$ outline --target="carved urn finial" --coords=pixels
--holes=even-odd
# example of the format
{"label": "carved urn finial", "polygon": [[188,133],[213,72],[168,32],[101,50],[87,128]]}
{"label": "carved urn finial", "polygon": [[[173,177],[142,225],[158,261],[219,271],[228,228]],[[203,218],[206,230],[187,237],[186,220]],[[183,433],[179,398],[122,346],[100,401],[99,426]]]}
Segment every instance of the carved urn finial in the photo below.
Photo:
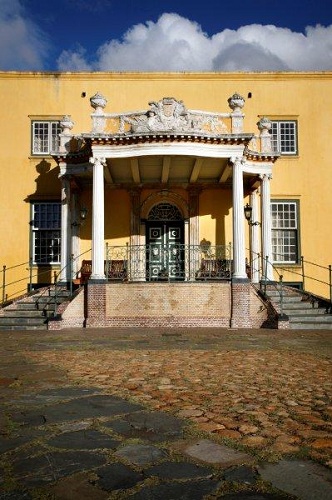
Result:
{"label": "carved urn finial", "polygon": [[272,123],[270,119],[266,117],[262,117],[257,124],[258,127],[260,131],[261,152],[270,153],[272,152],[272,138],[270,132],[270,131],[272,127]]}
{"label": "carved urn finial", "polygon": [[74,126],[74,122],[71,120],[71,116],[69,115],[64,115],[60,122],[60,127],[63,135],[70,135],[70,131],[73,127]]}
{"label": "carved urn finial", "polygon": [[262,136],[268,134],[272,127],[272,123],[270,119],[264,116],[257,122],[258,129],[260,130]]}
{"label": "carved urn finial", "polygon": [[231,108],[234,113],[240,113],[242,108],[243,108],[245,101],[245,100],[240,94],[236,93],[234,93],[228,100],[229,107]]}
{"label": "carved urn finial", "polygon": [[102,112],[105,107],[107,103],[107,99],[100,93],[98,91],[95,95],[90,98],[90,102],[92,107],[94,108],[96,113],[102,113]]}

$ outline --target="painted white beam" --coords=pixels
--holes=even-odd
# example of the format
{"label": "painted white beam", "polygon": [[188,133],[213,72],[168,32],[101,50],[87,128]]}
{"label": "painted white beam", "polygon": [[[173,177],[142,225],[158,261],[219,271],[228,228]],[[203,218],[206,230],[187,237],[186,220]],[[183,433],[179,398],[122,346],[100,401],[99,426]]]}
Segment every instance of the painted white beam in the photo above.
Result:
{"label": "painted white beam", "polygon": [[105,167],[104,168],[104,176],[106,183],[111,184],[113,184],[113,179],[110,170],[110,166],[106,163]]}
{"label": "painted white beam", "polygon": [[226,182],[229,177],[232,170],[231,166],[228,164],[226,164],[221,176],[220,175],[219,182],[220,183]]}
{"label": "painted white beam", "polygon": [[170,169],[171,163],[172,158],[169,156],[164,156],[163,159],[162,171],[161,182],[163,183],[167,183],[169,178]]}
{"label": "painted white beam", "polygon": [[194,166],[191,173],[190,181],[191,183],[195,183],[197,180],[201,169],[203,164],[203,159],[201,158],[197,158],[195,162]]}
{"label": "painted white beam", "polygon": [[136,184],[140,184],[141,181],[139,167],[139,163],[137,158],[131,158],[130,160],[131,172],[133,180]]}

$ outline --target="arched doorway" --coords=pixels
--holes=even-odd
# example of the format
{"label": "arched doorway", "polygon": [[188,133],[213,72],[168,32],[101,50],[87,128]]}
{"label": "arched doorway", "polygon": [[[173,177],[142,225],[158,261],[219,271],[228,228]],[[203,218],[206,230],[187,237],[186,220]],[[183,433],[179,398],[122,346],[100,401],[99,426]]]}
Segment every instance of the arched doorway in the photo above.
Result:
{"label": "arched doorway", "polygon": [[152,207],[148,215],[146,222],[146,246],[147,250],[146,261],[146,272],[148,281],[179,281],[184,280],[185,271],[184,260],[184,223],[183,216],[180,211],[174,204],[163,202]]}

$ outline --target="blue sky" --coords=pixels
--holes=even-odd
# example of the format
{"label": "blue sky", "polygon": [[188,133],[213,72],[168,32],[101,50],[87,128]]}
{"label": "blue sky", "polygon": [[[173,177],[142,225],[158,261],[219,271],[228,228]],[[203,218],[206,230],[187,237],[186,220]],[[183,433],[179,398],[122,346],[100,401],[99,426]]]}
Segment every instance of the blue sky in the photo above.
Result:
{"label": "blue sky", "polygon": [[124,71],[128,70],[153,71],[221,71],[332,70],[332,0],[238,0],[234,2],[222,0],[207,0],[199,2],[192,0],[47,0],[0,0],[0,70],[80,71]]}

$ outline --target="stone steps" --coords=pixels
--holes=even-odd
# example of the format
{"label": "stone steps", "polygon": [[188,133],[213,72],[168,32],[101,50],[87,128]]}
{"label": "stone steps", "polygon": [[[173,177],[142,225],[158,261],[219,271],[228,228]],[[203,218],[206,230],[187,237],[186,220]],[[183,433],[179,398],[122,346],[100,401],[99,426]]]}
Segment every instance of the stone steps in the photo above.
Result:
{"label": "stone steps", "polygon": [[[283,313],[289,317],[289,325],[291,329],[332,329],[332,314],[328,313],[325,307],[319,307],[318,300],[316,301],[307,300],[301,292],[286,286],[283,290]],[[276,309],[280,312],[280,291],[271,288],[267,290],[267,294]]]}
{"label": "stone steps", "polygon": [[47,330],[47,322],[46,318],[33,318],[29,319],[23,318],[14,318],[0,317],[0,330],[36,330],[34,329],[43,330]]}
{"label": "stone steps", "polygon": [[311,322],[303,322],[301,319],[298,321],[294,319],[290,322],[290,328],[293,329],[300,329],[321,330],[332,330],[332,323],[324,323],[315,321]]}
{"label": "stone steps", "polygon": [[17,301],[2,309],[0,317],[0,330],[47,330],[48,319],[54,315],[55,304],[60,305],[63,301],[68,300],[70,293],[67,289],[62,289],[58,290],[55,298],[55,292],[54,287],[45,292],[45,290],[40,293],[34,293],[30,296]]}

